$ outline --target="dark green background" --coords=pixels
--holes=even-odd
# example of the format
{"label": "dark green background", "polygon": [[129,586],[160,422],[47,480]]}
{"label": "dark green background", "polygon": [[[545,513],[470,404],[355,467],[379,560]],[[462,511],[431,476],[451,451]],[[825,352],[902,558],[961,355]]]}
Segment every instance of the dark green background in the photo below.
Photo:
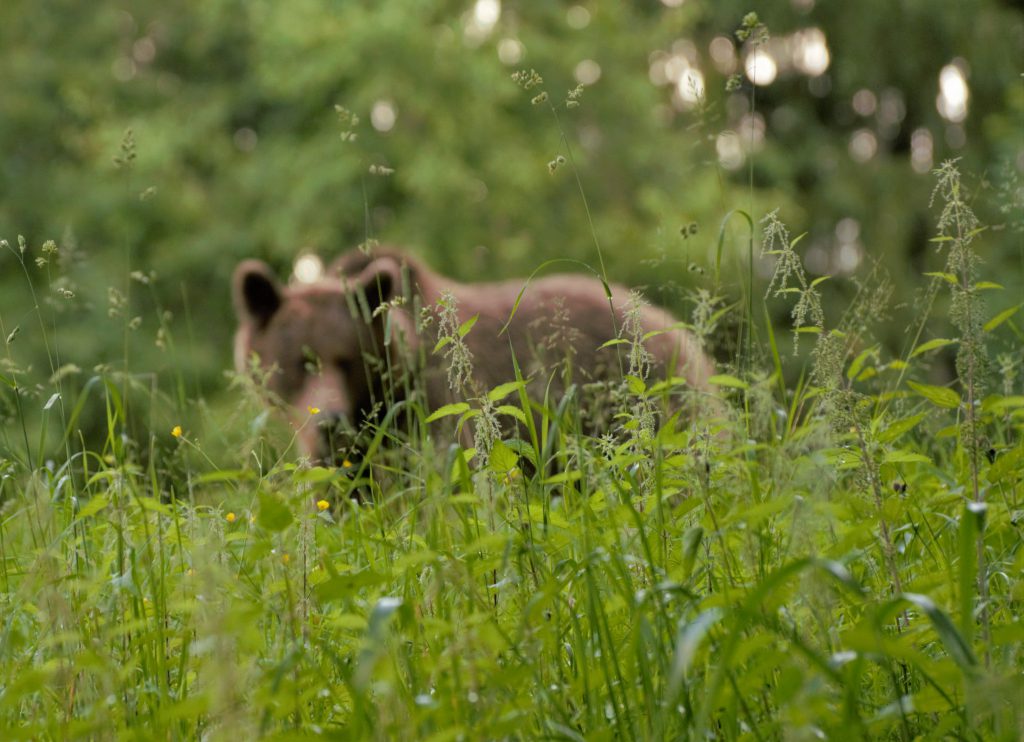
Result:
{"label": "dark green background", "polygon": [[[515,69],[535,67],[542,75],[573,153],[611,277],[650,287],[652,295],[686,313],[676,286],[708,284],[719,224],[730,209],[743,208],[758,217],[775,207],[794,235],[808,231],[799,249],[827,256],[837,247],[836,223],[856,218],[864,254],[890,271],[901,303],[879,335],[898,350],[924,270],[941,270],[944,259],[929,243],[937,213],[928,204],[934,178],[911,169],[910,133],[927,128],[935,139],[934,164],[959,156],[972,204],[990,229],[978,241],[983,276],[1006,286],[988,297],[992,312],[1021,301],[1024,259],[1021,206],[1024,24],[1017,4],[990,1],[736,2],[583,2],[591,22],[575,30],[566,19],[572,3],[504,1],[498,24],[476,44],[466,42],[472,2],[294,0],[288,3],[226,0],[107,2],[8,0],[0,5],[0,236],[14,246],[20,233],[29,244],[29,272],[62,361],[81,369],[65,392],[72,399],[99,363],[124,366],[126,320],[142,318],[127,340],[129,370],[181,382],[178,399],[222,398],[234,324],[229,295],[230,272],[241,257],[264,257],[285,276],[298,252],[312,249],[327,259],[371,237],[412,248],[448,273],[467,280],[525,274],[548,258],[569,257],[597,264],[594,241],[573,172],[567,165],[549,174],[548,161],[568,153],[556,118],[509,79]],[[776,39],[813,26],[826,33],[832,64],[812,95],[809,77],[792,72],[757,90],[755,107],[766,123],[766,140],[749,170],[718,167],[714,137],[735,126],[750,104],[750,83],[731,96],[707,55],[711,38],[731,35],[749,10],[756,10]],[[20,325],[8,362],[33,371],[20,377],[47,400],[49,370],[28,286],[13,253],[0,252],[0,316],[7,332]],[[670,88],[654,86],[648,76],[652,53],[692,39],[706,82],[706,104],[701,111],[673,110]],[[935,107],[939,70],[957,57],[969,67],[970,106],[957,149]],[[853,111],[851,97],[861,89],[898,95],[906,114],[895,128]],[[726,294],[739,300],[747,244],[737,220],[726,241]],[[603,73],[571,111],[563,103],[582,59],[596,59]],[[865,164],[849,157],[849,137],[860,128],[877,133],[879,153]],[[826,283],[830,322],[846,307],[855,283],[847,277]],[[381,98],[392,101],[399,115],[387,134],[370,126],[370,109]],[[336,103],[360,115],[356,141],[342,142]],[[518,38],[526,52],[518,64],[502,64],[495,49],[503,38]],[[113,163],[127,128],[133,131],[138,156],[126,169]],[[45,239],[57,240],[61,258],[44,270],[31,263]],[[120,317],[108,317],[108,289],[130,290],[130,305]],[[163,309],[169,314],[173,350],[154,344]],[[149,286],[127,279],[129,269],[154,274]],[[368,173],[376,164],[395,169],[388,177]],[[678,231],[693,222],[699,231],[684,240]],[[772,300],[771,310],[784,319],[787,306]]]}

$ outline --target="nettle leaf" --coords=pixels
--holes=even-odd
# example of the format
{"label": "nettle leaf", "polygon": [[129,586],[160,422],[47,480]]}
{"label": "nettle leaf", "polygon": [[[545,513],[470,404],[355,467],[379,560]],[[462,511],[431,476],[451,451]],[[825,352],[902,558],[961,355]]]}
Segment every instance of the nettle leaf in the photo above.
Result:
{"label": "nettle leaf", "polygon": [[87,503],[79,511],[77,519],[81,520],[96,514],[108,506],[109,501],[104,495],[95,495],[89,499]]}
{"label": "nettle leaf", "polygon": [[520,408],[510,405],[501,405],[496,408],[496,412],[499,414],[508,415],[514,418],[525,425],[527,424],[527,419],[525,414]]}
{"label": "nettle leaf", "polygon": [[926,272],[924,275],[935,278],[939,278],[953,285],[957,285],[958,281],[955,274],[944,272]]}
{"label": "nettle leaf", "polygon": [[464,413],[470,409],[470,404],[463,402],[459,402],[442,406],[436,410],[426,418],[426,422],[429,423],[448,416],[457,415]]}
{"label": "nettle leaf", "polygon": [[259,506],[257,521],[259,525],[269,531],[278,532],[283,530],[289,526],[293,520],[292,513],[285,503],[278,496],[261,491],[258,498]]}
{"label": "nettle leaf", "polygon": [[497,402],[505,398],[514,391],[525,388],[526,384],[525,381],[514,381],[499,385],[490,391],[487,396],[490,401]]}
{"label": "nettle leaf", "polygon": [[335,575],[315,586],[314,593],[321,602],[330,602],[352,597],[362,588],[373,586],[384,583],[388,576],[370,569],[365,569],[361,571]]}
{"label": "nettle leaf", "polygon": [[479,314],[476,314],[460,325],[458,332],[459,338],[464,338],[470,331],[477,322],[479,318]]}
{"label": "nettle leaf", "polygon": [[1024,462],[1024,444],[1003,453],[997,457],[986,473],[987,480],[994,484],[1002,481],[1011,482],[1020,477]]}
{"label": "nettle leaf", "polygon": [[851,364],[847,372],[847,378],[852,380],[858,376],[863,368],[868,359],[875,355],[876,351],[878,350],[878,346],[872,346],[859,354]]}
{"label": "nettle leaf", "polygon": [[877,437],[878,441],[882,443],[886,443],[897,439],[917,426],[925,417],[925,413],[921,413],[910,417],[903,418],[890,423]]}
{"label": "nettle leaf", "polygon": [[914,349],[909,358],[913,358],[927,352],[959,342],[954,339],[935,338],[922,344]]}
{"label": "nettle leaf", "polygon": [[932,463],[931,459],[923,454],[907,451],[888,451],[884,456],[883,463],[893,464],[908,463]]}
{"label": "nettle leaf", "polygon": [[626,375],[626,381],[629,389],[632,394],[638,395],[642,395],[646,392],[647,386],[644,380],[634,375]]}
{"label": "nettle leaf", "polygon": [[1019,304],[1003,311],[996,315],[983,326],[984,331],[991,332],[1013,316],[1020,309],[1021,305]]}
{"label": "nettle leaf", "polygon": [[504,442],[499,440],[495,442],[491,449],[488,461],[489,468],[494,472],[498,474],[504,474],[510,471],[518,465],[518,455]]}
{"label": "nettle leaf", "polygon": [[907,381],[908,386],[917,393],[939,407],[954,409],[960,406],[961,400],[960,395],[950,388],[916,383],[912,381]]}

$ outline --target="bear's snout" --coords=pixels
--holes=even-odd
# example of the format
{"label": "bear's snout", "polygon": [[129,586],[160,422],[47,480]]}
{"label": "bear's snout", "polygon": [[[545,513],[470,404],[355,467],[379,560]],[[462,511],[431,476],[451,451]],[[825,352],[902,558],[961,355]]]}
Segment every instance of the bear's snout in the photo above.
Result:
{"label": "bear's snout", "polygon": [[339,411],[322,411],[317,417],[317,421],[312,433],[310,444],[307,448],[319,462],[328,464],[335,463],[342,453],[351,443],[354,432],[348,416]]}

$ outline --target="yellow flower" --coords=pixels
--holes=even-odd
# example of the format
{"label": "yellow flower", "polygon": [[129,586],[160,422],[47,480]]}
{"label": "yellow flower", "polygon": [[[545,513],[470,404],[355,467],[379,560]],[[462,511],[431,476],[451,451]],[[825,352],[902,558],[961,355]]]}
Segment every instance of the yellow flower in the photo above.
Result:
{"label": "yellow flower", "polygon": [[322,499],[316,502],[317,508],[321,511],[325,511],[330,507],[330,503],[327,501]]}
{"label": "yellow flower", "polygon": [[351,461],[347,459],[344,459],[342,463],[342,467],[346,469],[351,468],[353,465]]}
{"label": "yellow flower", "polygon": [[182,435],[182,429],[180,425],[175,425],[171,431],[171,435],[176,438],[180,438]]}
{"label": "yellow flower", "polygon": [[281,557],[281,559],[282,563],[286,565],[289,563],[290,559],[290,555],[287,553],[283,553]]}
{"label": "yellow flower", "polygon": [[225,517],[228,523],[234,523],[236,519],[236,514],[233,512],[228,512]]}
{"label": "yellow flower", "polygon": [[307,408],[310,415],[316,415],[320,413],[320,408],[313,406],[308,406]]}

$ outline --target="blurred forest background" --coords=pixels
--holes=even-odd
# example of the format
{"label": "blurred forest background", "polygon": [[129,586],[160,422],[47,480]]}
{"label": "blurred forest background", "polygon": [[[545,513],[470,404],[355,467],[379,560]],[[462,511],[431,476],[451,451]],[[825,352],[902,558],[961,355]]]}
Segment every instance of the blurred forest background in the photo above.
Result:
{"label": "blurred forest background", "polygon": [[[972,204],[988,231],[980,238],[981,276],[1006,286],[989,297],[991,313],[1021,302],[1024,289],[1024,17],[1020,4],[995,0],[863,2],[688,0],[521,2],[513,0],[201,0],[106,2],[7,0],[0,4],[0,239],[0,314],[5,334],[21,328],[5,359],[6,369],[32,367],[42,401],[49,367],[31,293],[18,259],[18,235],[25,236],[27,270],[69,379],[81,389],[98,364],[178,378],[183,398],[223,398],[234,323],[228,284],[236,261],[251,256],[267,259],[286,277],[303,252],[330,258],[370,238],[406,246],[464,281],[527,274],[545,260],[568,256],[597,266],[595,243],[571,162],[575,162],[611,278],[637,286],[686,315],[685,289],[709,284],[720,224],[731,209],[748,210],[755,219],[775,208],[794,236],[807,231],[798,248],[812,274],[837,276],[825,284],[827,309],[837,316],[876,263],[888,272],[898,299],[879,336],[898,352],[928,272],[942,270],[945,258],[936,254],[932,167],[959,157]],[[746,272],[747,232],[738,218],[726,229],[725,294],[738,301]],[[753,9],[771,35],[741,42],[734,32]],[[544,86],[526,92],[510,78],[514,71],[533,68],[544,76]],[[773,299],[768,305],[784,319],[790,308]],[[41,249],[48,239],[59,249],[47,258]],[[765,264],[754,297],[764,295]],[[551,103],[530,104],[540,89]],[[578,106],[565,103],[579,84]]]}

